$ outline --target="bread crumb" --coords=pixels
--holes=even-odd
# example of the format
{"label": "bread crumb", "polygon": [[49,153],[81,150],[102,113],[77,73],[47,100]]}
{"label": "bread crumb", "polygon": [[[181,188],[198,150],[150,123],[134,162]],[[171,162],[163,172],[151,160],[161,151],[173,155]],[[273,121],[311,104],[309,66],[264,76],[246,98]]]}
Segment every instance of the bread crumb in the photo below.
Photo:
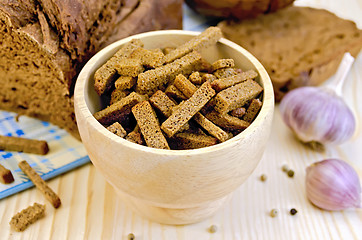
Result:
{"label": "bread crumb", "polygon": [[12,228],[16,231],[20,232],[25,230],[28,226],[32,224],[45,215],[45,205],[34,203],[33,206],[30,206],[18,213],[13,216],[9,223]]}

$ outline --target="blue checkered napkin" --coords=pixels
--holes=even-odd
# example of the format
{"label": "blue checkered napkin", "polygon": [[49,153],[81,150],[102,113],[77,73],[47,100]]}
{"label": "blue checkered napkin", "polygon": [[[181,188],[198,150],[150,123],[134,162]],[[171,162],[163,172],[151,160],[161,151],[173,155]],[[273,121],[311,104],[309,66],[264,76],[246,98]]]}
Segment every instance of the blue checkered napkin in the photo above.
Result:
{"label": "blue checkered napkin", "polygon": [[89,159],[82,143],[70,135],[64,130],[47,122],[42,121],[24,116],[20,117],[18,123],[16,120],[16,114],[4,111],[0,111],[0,135],[21,137],[33,139],[44,140],[48,142],[50,151],[45,155],[40,155],[17,152],[12,152],[0,151],[0,163],[5,167],[11,170],[15,180],[12,184],[0,184],[0,199],[1,199],[33,186],[31,182],[18,166],[18,162],[25,160],[29,163],[44,180],[52,178],[75,168],[89,162]]}

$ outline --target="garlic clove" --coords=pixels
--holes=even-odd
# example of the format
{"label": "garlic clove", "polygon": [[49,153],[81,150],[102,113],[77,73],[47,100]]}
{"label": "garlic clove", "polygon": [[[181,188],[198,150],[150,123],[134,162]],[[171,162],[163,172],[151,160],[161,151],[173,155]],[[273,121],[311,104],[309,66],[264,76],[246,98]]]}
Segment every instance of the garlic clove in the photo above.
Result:
{"label": "garlic clove", "polygon": [[350,139],[355,131],[356,125],[356,121],[352,112],[340,96],[331,90],[326,88],[312,87],[301,87],[291,91],[284,96],[279,106],[282,117],[287,126],[291,129],[300,140],[307,143],[310,142],[317,142],[323,144],[340,144]]}
{"label": "garlic clove", "polygon": [[347,163],[338,159],[327,159],[310,165],[306,170],[306,188],[307,198],[315,205],[320,208],[333,211],[346,209],[349,208],[361,208],[361,186],[358,175],[354,169]]}

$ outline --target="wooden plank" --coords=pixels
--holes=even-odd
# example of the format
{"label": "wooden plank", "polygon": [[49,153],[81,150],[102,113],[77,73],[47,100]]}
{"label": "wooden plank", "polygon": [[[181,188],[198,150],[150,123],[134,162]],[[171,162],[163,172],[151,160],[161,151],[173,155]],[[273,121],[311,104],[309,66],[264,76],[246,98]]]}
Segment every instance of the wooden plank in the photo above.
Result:
{"label": "wooden plank", "polygon": [[[327,147],[326,153],[316,153],[300,144],[282,122],[278,108],[276,108],[273,124],[274,124],[268,146],[260,163],[254,172],[243,185],[236,190],[232,199],[212,217],[199,223],[185,226],[173,226],[163,225],[148,221],[132,211],[118,197],[112,186],[107,183],[99,171],[91,164],[82,167],[49,181],[50,187],[59,194],[62,200],[62,206],[58,209],[54,209],[35,188],[30,189],[4,199],[0,200],[0,239],[127,239],[128,233],[133,232],[137,239],[175,240],[202,239],[318,239],[359,239],[362,234],[362,212],[354,209],[336,212],[322,211],[310,204],[306,198],[304,186],[305,174],[305,168],[315,161],[330,157],[341,158],[353,165],[362,180],[362,161],[360,161],[362,141],[362,129],[360,125],[358,131],[349,143],[335,147]],[[359,123],[362,123],[362,59],[361,53],[353,67],[344,87],[345,101],[355,109]],[[32,225],[22,233],[12,232],[9,225],[10,218],[20,210],[35,202],[43,203],[47,205],[45,217]],[[355,12],[360,13],[362,9],[357,0],[349,0],[347,4],[341,1],[311,0],[307,4],[333,9],[340,14],[349,14],[352,19]],[[294,178],[288,178],[280,167],[286,163],[296,172]],[[279,216],[272,219],[268,214],[273,207],[279,209]],[[218,228],[217,232],[211,234],[206,230],[214,223]],[[298,210],[297,215],[292,216],[287,212],[293,207]],[[259,180],[260,174],[266,174],[268,178],[265,182]],[[15,172],[14,177],[19,177]]]}

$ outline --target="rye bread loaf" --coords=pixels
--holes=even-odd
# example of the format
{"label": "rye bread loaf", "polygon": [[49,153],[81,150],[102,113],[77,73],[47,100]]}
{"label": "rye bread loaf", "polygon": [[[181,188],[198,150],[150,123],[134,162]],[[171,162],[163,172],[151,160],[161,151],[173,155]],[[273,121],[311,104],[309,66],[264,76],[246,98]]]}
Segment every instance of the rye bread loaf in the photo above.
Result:
{"label": "rye bread loaf", "polygon": [[91,0],[87,1],[83,0],[5,0],[0,2],[0,109],[11,111],[48,121],[65,129],[75,136],[79,138],[73,107],[73,93],[76,75],[88,59],[103,47],[119,39],[141,32],[163,29],[180,29],[182,25],[182,0],[166,0],[162,1],[152,0]]}
{"label": "rye bread loaf", "polygon": [[281,100],[285,93],[294,88],[307,85],[318,85],[334,74],[338,67],[344,53],[348,51],[355,56],[358,54],[362,46],[362,30],[358,29],[354,22],[340,18],[332,13],[325,10],[306,7],[301,7],[291,6],[274,13],[260,16],[254,19],[246,20],[239,22],[227,21],[223,21],[218,24],[222,31],[225,37],[237,43],[252,53],[264,66],[268,72],[273,83],[275,95],[277,101]]}

